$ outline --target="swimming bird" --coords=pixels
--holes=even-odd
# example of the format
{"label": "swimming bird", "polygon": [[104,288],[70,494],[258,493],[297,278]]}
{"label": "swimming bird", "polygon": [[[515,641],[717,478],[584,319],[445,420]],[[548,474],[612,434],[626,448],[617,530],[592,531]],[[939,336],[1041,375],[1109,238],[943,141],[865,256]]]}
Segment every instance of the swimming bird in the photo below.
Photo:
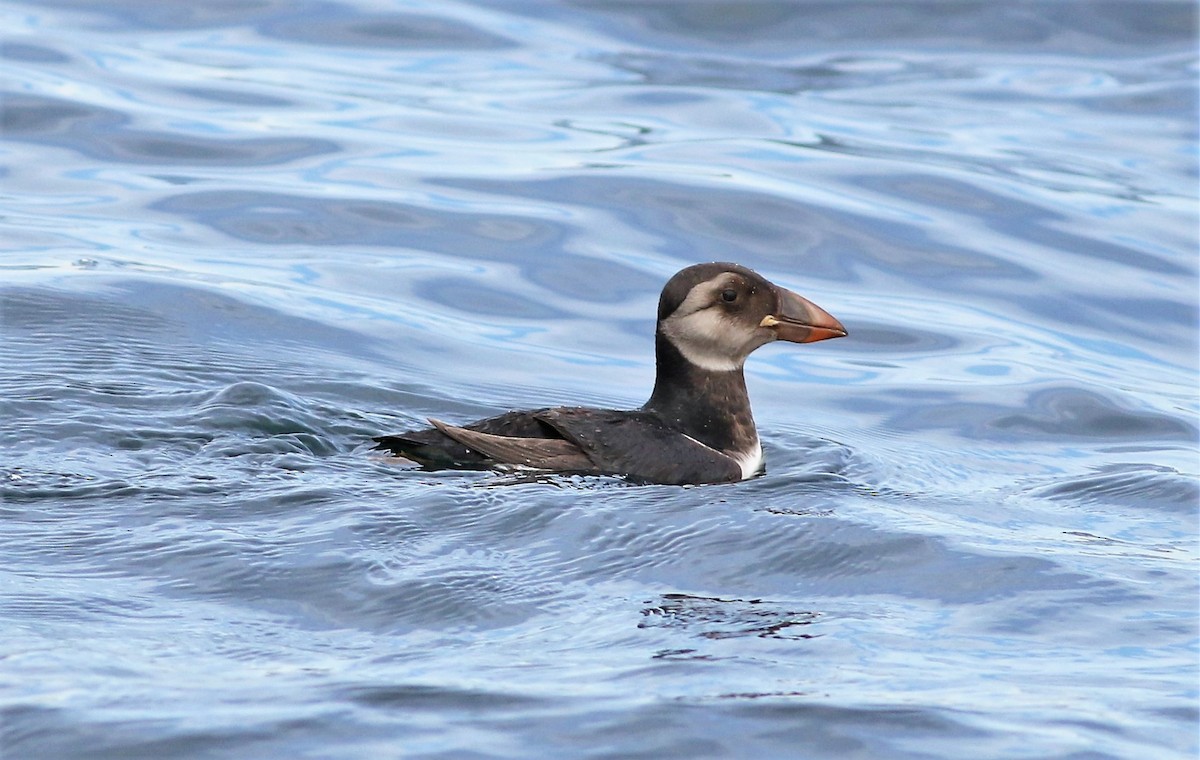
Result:
{"label": "swimming bird", "polygon": [[375,437],[376,447],[431,469],[486,469],[511,467],[570,473],[624,476],[633,482],[677,485],[730,482],[751,478],[764,471],[763,455],[744,380],[743,364],[758,347],[777,340],[803,344],[847,335],[840,321],[807,299],[774,284],[748,268],[730,262],[692,265],[675,274],[665,285],[658,304],[656,336],[656,380],[649,400],[637,410],[616,410],[582,407],[558,407],[509,412],[460,427],[430,418],[432,428]]}

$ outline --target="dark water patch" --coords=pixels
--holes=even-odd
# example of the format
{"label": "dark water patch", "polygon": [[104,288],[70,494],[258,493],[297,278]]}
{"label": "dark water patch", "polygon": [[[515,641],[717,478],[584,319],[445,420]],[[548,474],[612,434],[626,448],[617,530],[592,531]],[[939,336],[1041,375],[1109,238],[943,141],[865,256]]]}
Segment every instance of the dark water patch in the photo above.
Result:
{"label": "dark water patch", "polygon": [[2,40],[0,44],[0,58],[21,62],[41,64],[60,64],[69,63],[73,60],[69,55],[49,47],[29,43],[17,42],[10,40]]}
{"label": "dark water patch", "polygon": [[70,589],[66,594],[40,593],[11,595],[0,601],[0,613],[10,620],[34,619],[67,623],[98,625],[115,622],[113,618],[144,618],[147,612],[153,609],[152,604],[127,598],[116,600],[80,594],[77,589]]}
{"label": "dark water patch", "polygon": [[1051,108],[1060,108],[1065,103],[1100,114],[1111,114],[1172,117],[1183,109],[1194,109],[1198,94],[1190,84],[1191,51],[1169,48],[1162,55],[1149,50],[1136,57],[1123,57],[1113,60],[1064,59],[1045,67],[1023,67],[1009,73],[1002,87],[978,87],[962,94],[965,98],[998,105],[1037,102]]}
{"label": "dark water patch", "polygon": [[189,86],[176,88],[175,91],[187,96],[211,102],[227,104],[237,106],[273,108],[283,108],[296,105],[293,101],[268,94],[246,90],[237,90],[226,88]]}
{"label": "dark water patch", "polygon": [[[289,471],[304,471],[314,467],[308,456],[328,456],[340,450],[335,442],[314,433],[295,433],[294,429],[298,424],[286,419],[279,419],[268,410],[257,410],[246,418],[238,419],[233,425],[235,429],[252,429],[254,437],[248,440],[242,439],[229,440],[215,439],[206,449],[207,455],[228,457],[263,456],[273,457],[273,467]],[[270,437],[261,437],[266,432]]]}
{"label": "dark water patch", "polygon": [[[1180,418],[1145,409],[1130,408],[1125,400],[1087,388],[1068,386],[1050,386],[1030,391],[1019,401],[1004,406],[983,398],[968,398],[964,392],[925,391],[918,397],[911,393],[873,393],[874,401],[858,397],[844,401],[846,405],[864,404],[865,408],[894,409],[888,424],[909,431],[932,430],[951,430],[969,440],[982,441],[1128,441],[1193,442],[1197,436],[1197,427]],[[913,403],[919,397],[923,403]]]}
{"label": "dark water patch", "polygon": [[6,137],[73,150],[97,160],[129,163],[182,164],[189,166],[268,166],[336,152],[339,146],[329,140],[308,138],[213,138],[184,133],[137,130],[128,126],[128,117],[109,109],[27,95],[6,95],[3,122]]}
{"label": "dark water patch", "polygon": [[[214,504],[200,515],[192,511],[173,517],[163,513],[170,506],[147,500],[144,524],[122,536],[109,536],[92,541],[88,553],[68,549],[76,564],[101,564],[156,581],[162,592],[175,598],[215,601],[285,616],[291,625],[313,630],[341,629],[347,625],[380,633],[420,630],[477,630],[515,625],[538,613],[546,592],[497,568],[492,553],[473,557],[465,552],[456,560],[403,543],[390,549],[407,553],[413,561],[384,567],[358,552],[346,552],[338,540],[342,522],[327,513],[325,523],[311,516],[327,510],[342,497],[329,488],[298,492],[294,487],[276,489],[260,510],[254,502],[228,493],[209,500]],[[431,548],[444,545],[445,539],[429,537]],[[328,578],[341,578],[337,584],[326,583]],[[430,562],[442,569],[430,573]]]}
{"label": "dark water patch", "polygon": [[[8,482],[0,483],[0,495],[9,505],[27,505],[31,507],[77,503],[92,503],[101,500],[143,497],[154,499],[179,499],[209,496],[216,493],[227,493],[227,486],[213,484],[202,479],[180,484],[173,478],[166,484],[159,486],[151,483],[158,478],[153,474],[140,480],[133,478],[117,477],[95,472],[77,472],[36,469],[32,465],[9,469]],[[82,467],[89,466],[91,462],[64,462]]]}
{"label": "dark water patch", "polygon": [[97,160],[141,164],[167,164],[237,166],[263,166],[284,163],[323,154],[337,152],[340,148],[331,141],[306,137],[290,138],[214,138],[190,134],[132,129],[129,117],[111,109],[38,96],[5,93],[1,123],[7,138],[68,149]]}
{"label": "dark water patch", "polygon": [[1159,255],[1078,232],[1061,228],[1066,220],[1057,214],[1037,209],[1033,205],[1015,204],[1010,213],[993,217],[992,226],[1016,240],[1026,240],[1048,250],[1076,255],[1137,269],[1169,275],[1194,276],[1195,269],[1172,257]]}
{"label": "dark water patch", "polygon": [[133,163],[239,166],[263,166],[290,162],[314,156],[337,152],[339,147],[331,141],[302,138],[211,139],[169,133],[137,132],[127,135],[114,135],[103,155],[95,155],[98,144],[90,139],[87,143],[96,158]]}
{"label": "dark water patch", "polygon": [[351,702],[373,709],[390,712],[396,710],[407,712],[436,711],[451,709],[469,714],[485,713],[493,718],[511,711],[522,711],[545,704],[545,700],[513,692],[490,691],[411,684],[349,685],[339,692],[339,696]]}
{"label": "dark water patch", "polygon": [[1104,608],[1117,609],[1125,606],[1136,610],[1151,599],[1146,591],[1136,592],[1107,583],[1095,583],[1080,593],[1067,594],[1049,591],[1027,595],[1020,604],[983,611],[976,622],[980,631],[1028,639],[1052,635],[1062,644],[1072,643],[1088,645],[1117,636],[1135,646],[1171,646],[1196,632],[1194,626],[1180,625],[1176,618],[1139,620],[1136,615],[1121,615],[1115,621]]}
{"label": "dark water patch", "polygon": [[[528,265],[531,251],[560,249],[569,232],[563,225],[546,221],[492,214],[469,214],[446,212],[408,204],[361,199],[332,199],[247,191],[219,192],[204,191],[175,195],[152,204],[154,210],[179,214],[238,239],[259,244],[293,244],[343,246],[397,246],[470,259],[511,261]],[[502,236],[493,233],[499,224],[506,230]]]}
{"label": "dark water patch", "polygon": [[[238,513],[220,508],[233,496],[227,491],[217,498],[207,498],[213,506],[202,511],[146,500],[146,508],[135,518],[127,518],[125,536],[102,532],[92,538],[88,555],[74,553],[75,566],[107,566],[129,575],[149,579],[176,596],[237,600],[239,604],[255,604],[284,609],[306,621],[313,616],[323,595],[340,593],[333,589],[316,591],[322,584],[312,585],[324,573],[345,577],[353,562],[322,549],[327,544],[330,527],[312,524],[304,512],[329,503],[332,493],[327,489],[305,490],[289,489],[291,498],[280,500],[284,489],[278,488],[270,510],[254,510],[254,504],[245,504]],[[312,605],[297,607],[295,603],[312,593]]]}
{"label": "dark water patch", "polygon": [[[415,559],[410,553],[427,545],[466,537],[464,543],[468,546],[485,543],[487,548],[521,550],[554,531],[552,523],[570,517],[570,491],[560,483],[516,483],[494,474],[475,475],[471,474],[425,474],[415,483],[404,475],[378,485],[382,492],[394,494],[384,499],[385,505],[363,510],[350,528],[365,550],[374,555],[371,573],[381,572],[387,578],[411,566]],[[525,498],[513,503],[506,492],[519,485]],[[588,484],[583,487],[606,493],[611,486]],[[488,537],[481,543],[478,537]]]}
{"label": "dark water patch", "polygon": [[[450,524],[442,524],[432,507],[422,525],[439,527],[467,546],[479,545],[482,534],[493,551],[513,551],[529,574],[534,568],[548,580],[608,578],[675,587],[673,593],[712,598],[711,588],[735,593],[746,588],[794,599],[800,593],[843,594],[875,594],[958,603],[1009,598],[1033,591],[1077,592],[1095,588],[1094,581],[1047,560],[1030,556],[993,556],[960,550],[934,537],[879,529],[825,516],[812,520],[814,507],[843,505],[847,498],[886,498],[862,493],[851,484],[814,482],[797,491],[755,484],[751,503],[744,503],[740,487],[679,492],[644,488],[608,487],[578,498],[546,488],[530,492],[527,486],[509,487],[542,510],[555,510],[560,516],[534,531],[499,532],[497,519],[460,521],[450,510]],[[514,508],[507,502],[490,508],[504,513]],[[483,509],[472,495],[466,503]],[[653,508],[656,498],[662,500],[663,508]],[[721,596],[729,599],[759,597]]]}
{"label": "dark water patch", "polygon": [[755,266],[770,266],[808,278],[858,280],[857,266],[874,267],[921,279],[936,278],[959,287],[975,287],[976,279],[1036,279],[1033,272],[1001,257],[955,247],[931,238],[922,227],[883,222],[751,190],[692,186],[653,180],[577,175],[569,178],[498,184],[485,180],[437,180],[439,184],[465,189],[533,198],[549,202],[602,207],[618,218],[629,219],[630,226],[659,236],[667,252],[684,262],[736,260]]}
{"label": "dark water patch", "polygon": [[808,628],[816,623],[821,614],[810,611],[793,611],[779,604],[759,599],[725,599],[714,597],[698,597],[686,594],[665,594],[658,600],[647,601],[641,612],[645,620],[638,624],[640,628],[680,628],[705,639],[725,639],[745,636],[789,640],[809,639],[821,634]]}
{"label": "dark water patch", "polygon": [[823,517],[835,514],[836,507],[858,487],[847,475],[862,466],[861,456],[848,447],[837,442],[814,438],[805,431],[778,429],[767,421],[762,421],[759,432],[764,450],[766,472],[763,477],[742,484],[757,510],[773,514],[806,517]]}
{"label": "dark water patch", "polygon": [[[988,729],[973,727],[965,716],[919,706],[846,707],[828,703],[818,686],[810,692],[784,692],[780,697],[763,692],[715,693],[701,697],[690,695],[666,702],[647,700],[625,706],[618,712],[595,712],[587,720],[569,719],[570,737],[590,747],[606,747],[606,756],[636,758],[669,757],[743,758],[799,756],[829,758],[893,756],[911,758],[940,757],[937,745],[960,746],[959,741],[979,746],[990,738]],[[911,752],[907,747],[924,747]]]}
{"label": "dark water patch", "polygon": [[[674,55],[644,52],[605,53],[596,55],[595,60],[637,75],[641,84],[662,87],[685,87],[778,92],[790,94],[811,91],[841,90],[893,85],[933,78],[949,80],[974,74],[970,70],[960,71],[940,63],[922,63],[897,59],[838,56],[827,58],[818,63],[801,66],[787,66],[759,60],[751,61],[723,58],[705,58],[690,54]],[[673,103],[665,92],[659,105]]]}
{"label": "dark water patch", "polygon": [[[872,352],[901,355],[961,351],[965,341],[949,333],[936,330],[934,325],[924,323],[918,320],[910,324],[900,323],[875,322],[870,320],[845,320],[853,335],[859,351],[865,353]],[[852,362],[866,366],[886,366],[860,360]]]}
{"label": "dark water patch", "polygon": [[108,18],[106,23],[91,25],[86,15],[76,23],[101,29],[164,30],[181,30],[247,26],[270,23],[271,19],[313,15],[334,6],[330,3],[307,0],[221,0],[194,5],[157,2],[153,0],[119,0],[110,3],[98,4],[85,0],[38,0],[37,6],[83,11],[97,18]]}
{"label": "dark water patch", "polygon": [[293,395],[260,383],[243,381],[222,389],[203,402],[197,411],[198,421],[201,426],[213,431],[236,430],[272,435],[291,434],[313,434],[322,422],[307,411],[305,403]]}
{"label": "dark water patch", "polygon": [[1034,492],[1038,496],[1077,505],[1108,505],[1139,509],[1158,509],[1193,514],[1200,503],[1200,484],[1194,476],[1185,475],[1172,468],[1148,464],[1104,465],[1092,473],[1068,478],[1058,483],[1037,488]]}
{"label": "dark water patch", "polygon": [[[258,502],[239,482],[248,477],[260,484],[310,471],[318,461],[359,445],[375,428],[353,409],[316,398],[326,390],[304,358],[312,345],[350,345],[363,339],[329,326],[297,319],[211,291],[122,279],[105,290],[12,289],[3,292],[3,358],[26,369],[0,380],[0,412],[6,420],[0,443],[8,448],[5,464],[9,477],[0,484],[0,494],[10,504],[30,505],[121,500],[154,504],[240,493],[243,509]],[[275,384],[295,384],[299,377],[310,377],[303,392],[288,392]],[[262,499],[289,503],[290,497],[270,493]]]}
{"label": "dark water patch", "polygon": [[[1161,339],[1165,337],[1161,331],[1166,327],[1180,328],[1174,341],[1179,349],[1192,348],[1194,357],[1197,344],[1197,337],[1194,328],[1200,320],[1200,306],[1166,298],[1133,298],[1114,294],[1104,299],[1092,301],[1092,305],[1098,310],[1124,321],[1123,329],[1131,332],[1135,329]],[[1085,300],[1084,294],[1075,294],[1078,299]],[[1094,323],[1101,323],[1105,320],[1100,317]],[[1187,351],[1181,351],[1185,356]]]}
{"label": "dark water patch", "polygon": [[[1132,85],[1115,94],[1099,97],[1083,97],[1078,100],[1080,105],[1092,111],[1113,114],[1139,114],[1169,118],[1183,109],[1193,112],[1200,110],[1200,94],[1191,84],[1187,72],[1179,72],[1179,83],[1167,85],[1161,84]],[[1180,167],[1180,171],[1186,176],[1195,177],[1194,168]],[[1191,130],[1188,134],[1195,140],[1195,132]]]}
{"label": "dark water patch", "polygon": [[[928,205],[969,215],[1014,241],[1023,241],[1052,252],[1058,257],[1073,256],[1169,275],[1193,275],[1194,270],[1169,251],[1142,250],[1062,228],[1070,221],[1062,215],[1043,206],[1016,198],[1010,193],[991,191],[977,184],[932,175],[891,174],[886,176],[866,176],[854,178],[854,183],[900,198],[923,200]],[[1132,174],[1119,172],[1097,165],[1082,170],[1074,169],[1066,174],[1082,173],[1089,179],[1108,183],[1116,192],[1142,194],[1147,191],[1130,187]],[[989,157],[978,166],[992,172],[1006,166],[1015,169],[1022,164],[1038,163],[1040,179],[1051,174],[1044,158],[1022,157]]]}
{"label": "dark water patch", "polygon": [[4,107],[0,112],[0,127],[8,138],[48,140],[51,135],[84,134],[89,136],[103,133],[128,124],[130,120],[128,116],[116,110],[67,100],[13,92],[0,93]]}
{"label": "dark water patch", "polygon": [[[539,151],[546,145],[569,141],[574,137],[575,125],[562,120],[551,123],[516,120],[495,120],[458,112],[447,112],[412,110],[371,119],[362,125],[390,133],[402,134],[414,138],[428,138],[442,145],[451,140],[470,142],[480,148],[490,145],[503,146],[507,149],[520,145]],[[413,147],[411,155],[420,155]]]}
{"label": "dark water patch", "polygon": [[259,31],[270,37],[309,44],[404,50],[435,50],[458,51],[495,50],[517,47],[515,41],[457,19],[412,13],[348,15],[345,8],[329,4],[324,13],[311,13],[271,22],[261,26]]}
{"label": "dark water patch", "polygon": [[[802,589],[819,590],[825,594],[839,594],[852,587],[860,594],[889,594],[912,598],[933,598],[948,603],[994,600],[1037,590],[1076,590],[1089,587],[1091,580],[1037,557],[991,556],[960,551],[930,537],[879,531],[834,520],[807,521],[803,534],[796,530],[779,530],[784,538],[764,538],[757,554],[757,570],[803,581]],[[749,548],[738,542],[725,551],[750,558]]]}
{"label": "dark water patch", "polygon": [[547,591],[506,574],[498,574],[493,566],[481,566],[421,574],[419,578],[393,579],[385,584],[376,578],[371,585],[353,589],[354,598],[341,606],[345,614],[353,616],[357,625],[364,625],[373,630],[396,631],[419,629],[454,630],[466,628],[474,630],[511,627],[539,616]]}
{"label": "dark water patch", "polygon": [[[119,695],[105,696],[106,709],[93,716],[81,716],[77,710],[66,708],[41,709],[20,705],[7,714],[0,713],[0,730],[11,720],[13,728],[0,734],[4,747],[25,758],[88,758],[96,760],[158,760],[169,757],[217,757],[227,754],[231,744],[251,755],[271,756],[277,754],[281,745],[301,745],[317,736],[335,737],[340,733],[334,720],[280,718],[282,703],[233,725],[216,727],[210,720],[198,720],[197,713],[184,707],[149,718],[133,718],[122,715]],[[343,736],[344,741],[362,740],[367,731],[359,731],[357,737]],[[145,685],[133,683],[129,688]]]}
{"label": "dark water patch", "polygon": [[[288,314],[231,296],[221,290],[150,279],[112,278],[97,282],[94,290],[58,288],[7,288],[0,291],[0,329],[7,338],[0,355],[20,344],[38,363],[24,365],[29,372],[45,366],[76,381],[110,384],[131,376],[128,388],[139,388],[145,372],[157,374],[159,380],[173,376],[198,380],[289,365],[306,366],[304,356],[333,345],[370,353],[368,338],[319,320]],[[238,355],[232,365],[213,364],[207,357]],[[121,365],[139,372],[99,372]],[[37,353],[36,346],[72,349]]]}
{"label": "dark water patch", "polygon": [[[1132,175],[1113,172],[1096,164],[1083,171],[1069,162],[1055,165],[1048,159],[1022,156],[1019,151],[1007,151],[999,156],[977,156],[960,151],[948,151],[890,143],[846,134],[818,134],[813,141],[779,141],[783,144],[804,149],[848,155],[866,159],[922,164],[944,169],[950,168],[985,177],[997,177],[1046,190],[1067,193],[1082,192],[1103,194],[1116,199],[1145,203],[1156,191],[1153,186],[1133,183]],[[1024,220],[1010,211],[991,220],[996,227],[1010,231],[1010,226]],[[886,178],[880,179],[872,175],[865,182],[883,187],[897,184]],[[1054,212],[1038,209],[1038,217],[1055,216]],[[1021,202],[1013,202],[1014,207],[1023,206]],[[1092,175],[1099,175],[1103,178],[1097,181]]]}
{"label": "dark water patch", "polygon": [[[918,750],[896,750],[899,756],[923,757],[938,756],[938,745],[960,746],[965,743],[979,748],[988,741],[990,733],[986,728],[973,725],[970,715],[949,710],[933,710],[920,706],[875,706],[849,707],[796,698],[767,700],[736,701],[728,706],[728,713],[736,721],[762,725],[763,731],[759,741],[782,741],[787,746],[810,746],[825,756],[834,757],[862,756],[869,757],[887,754],[878,732],[883,729],[890,738],[888,746],[923,747]],[[774,730],[766,727],[773,724],[782,726]],[[736,747],[730,747],[730,751],[736,753]]]}
{"label": "dark water patch", "polygon": [[562,296],[583,301],[610,304],[621,303],[645,293],[653,293],[663,286],[661,280],[626,264],[605,259],[575,256],[556,258],[546,261],[528,273],[530,282]]}
{"label": "dark water patch", "polygon": [[[978,185],[928,173],[905,173],[897,171],[883,175],[870,174],[853,177],[855,185],[896,197],[916,200],[939,210],[989,218],[999,215],[1013,213],[1018,214],[1032,204],[1025,204],[988,190]],[[1039,208],[1038,213],[1045,213]]]}
{"label": "dark water patch", "polygon": [[[791,54],[797,40],[804,40],[811,50],[829,47],[877,49],[879,40],[888,40],[890,44],[938,51],[1054,51],[1092,55],[1165,46],[1190,47],[1191,33],[1196,27],[1196,10],[1191,3],[1155,3],[1152,12],[1145,12],[1146,5],[1134,1],[1091,3],[1079,7],[1044,1],[1003,7],[962,1],[939,3],[936,15],[921,3],[857,2],[853,4],[854,23],[846,23],[846,5],[838,2],[810,2],[798,4],[781,0],[710,0],[680,4],[666,0],[646,2],[610,2],[598,0],[575,0],[564,5],[593,14],[574,21],[599,25],[607,32],[643,45],[698,50],[707,46],[740,52]],[[543,13],[554,7],[541,3],[514,3],[512,8],[528,12],[533,6]]]}
{"label": "dark water patch", "polygon": [[530,295],[504,292],[490,285],[486,286],[464,282],[460,279],[424,278],[417,288],[429,302],[454,310],[466,310],[483,318],[494,317],[508,319],[553,320],[567,315]]}
{"label": "dark water patch", "polygon": [[[40,339],[49,343],[81,337],[82,332],[92,333],[86,337],[97,338],[111,331],[121,330],[133,337],[164,329],[163,319],[153,314],[122,303],[120,299],[45,288],[7,288],[0,292],[0,313],[4,314],[0,327],[7,339]],[[106,378],[106,382],[113,382],[113,378]]]}
{"label": "dark water patch", "polygon": [[989,421],[989,427],[1009,435],[1032,436],[1058,440],[1074,438],[1179,441],[1196,441],[1198,432],[1196,426],[1176,417],[1151,411],[1130,409],[1113,399],[1099,393],[1076,388],[1061,387],[1041,389],[1030,394],[1024,407],[1030,411],[999,416]]}
{"label": "dark water patch", "polygon": [[[1065,531],[1063,535],[1076,544],[1085,547],[1084,551],[1090,554],[1119,557],[1126,560],[1160,562],[1173,559],[1186,561],[1191,554],[1190,548],[1179,543],[1163,542],[1136,542],[1124,541],[1116,538],[1079,531]],[[1170,635],[1186,635],[1194,632],[1195,627],[1183,622],[1158,621],[1144,627],[1155,632]],[[1190,539],[1192,531],[1188,531],[1187,537],[1176,537],[1177,542],[1180,538]]]}

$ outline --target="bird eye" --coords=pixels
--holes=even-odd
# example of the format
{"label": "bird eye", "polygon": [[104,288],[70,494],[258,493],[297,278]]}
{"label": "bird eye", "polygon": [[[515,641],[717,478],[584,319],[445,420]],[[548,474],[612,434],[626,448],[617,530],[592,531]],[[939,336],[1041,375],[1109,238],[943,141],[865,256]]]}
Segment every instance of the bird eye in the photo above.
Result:
{"label": "bird eye", "polygon": [[726,288],[721,293],[722,300],[727,303],[733,303],[737,298],[737,292],[731,288]]}

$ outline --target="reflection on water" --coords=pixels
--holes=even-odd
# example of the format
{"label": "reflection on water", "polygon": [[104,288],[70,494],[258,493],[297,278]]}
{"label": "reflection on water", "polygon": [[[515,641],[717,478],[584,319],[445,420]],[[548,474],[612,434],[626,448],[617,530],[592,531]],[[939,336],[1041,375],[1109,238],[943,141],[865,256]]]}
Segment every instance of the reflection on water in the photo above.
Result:
{"label": "reflection on water", "polygon": [[[777,757],[1039,756],[1188,757],[1195,755],[1197,438],[1196,11],[1193,3],[888,3],[467,1],[386,6],[363,2],[162,3],[0,2],[5,161],[0,296],[0,529],[5,543],[0,755],[62,757],[319,755]],[[722,488],[634,487],[616,480],[415,471],[367,453],[368,437],[438,418],[459,422],[519,405],[640,405],[653,383],[653,321],[659,288],[676,269],[701,260],[737,260],[831,309],[852,338],[818,346],[763,348],[746,368],[769,468],[765,478]]]}

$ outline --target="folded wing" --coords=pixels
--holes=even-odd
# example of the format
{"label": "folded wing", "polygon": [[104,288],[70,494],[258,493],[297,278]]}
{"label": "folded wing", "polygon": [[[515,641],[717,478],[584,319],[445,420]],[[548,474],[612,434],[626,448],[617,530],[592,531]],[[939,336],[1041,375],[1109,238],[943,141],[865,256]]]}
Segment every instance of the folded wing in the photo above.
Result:
{"label": "folded wing", "polygon": [[666,484],[737,482],[742,476],[741,467],[733,458],[666,426],[658,416],[649,412],[612,411],[583,408],[556,408],[537,412],[536,419],[551,426],[565,439],[576,445],[591,461],[596,471],[622,475],[639,482]]}
{"label": "folded wing", "polygon": [[579,407],[565,407],[504,414],[462,427],[431,419],[432,429],[375,438],[377,447],[430,468],[489,468],[499,465],[515,465],[550,471],[618,475],[642,483],[677,484],[733,482],[742,479],[741,466],[731,457],[666,426],[655,413],[605,410]]}
{"label": "folded wing", "polygon": [[455,426],[430,418],[430,423],[444,435],[498,463],[523,466],[554,471],[574,471],[587,472],[595,469],[592,462],[576,444],[562,438],[534,438],[496,435]]}

